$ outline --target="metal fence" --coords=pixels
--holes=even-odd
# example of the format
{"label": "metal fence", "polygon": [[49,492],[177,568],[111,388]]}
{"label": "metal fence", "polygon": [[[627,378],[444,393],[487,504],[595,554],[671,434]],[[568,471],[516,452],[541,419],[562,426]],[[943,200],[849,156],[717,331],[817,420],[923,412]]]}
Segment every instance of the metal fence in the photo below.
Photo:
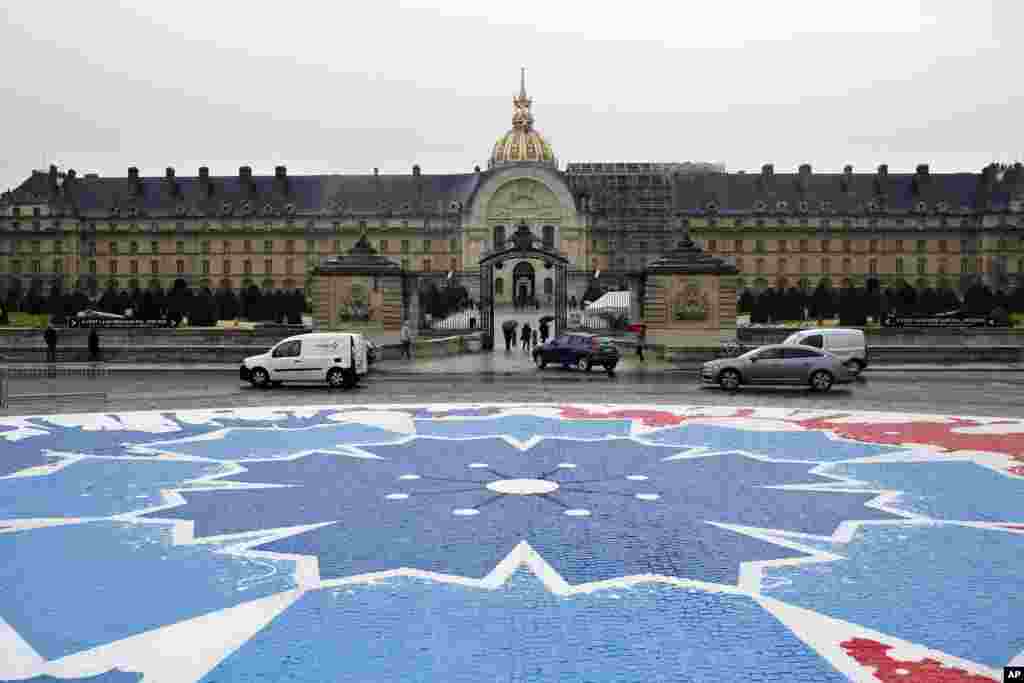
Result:
{"label": "metal fence", "polygon": [[432,331],[447,332],[480,331],[482,323],[482,312],[474,308],[454,313],[444,318],[436,318],[427,314],[421,316],[420,328],[421,332],[428,332]]}
{"label": "metal fence", "polygon": [[108,392],[67,392],[53,391],[45,393],[17,394],[10,394],[10,377],[19,377],[57,378],[71,376],[94,377],[106,377],[110,371],[104,366],[91,365],[87,366],[44,366],[11,366],[0,368],[0,409],[8,409],[12,402],[58,401],[82,399],[98,399],[106,401]]}

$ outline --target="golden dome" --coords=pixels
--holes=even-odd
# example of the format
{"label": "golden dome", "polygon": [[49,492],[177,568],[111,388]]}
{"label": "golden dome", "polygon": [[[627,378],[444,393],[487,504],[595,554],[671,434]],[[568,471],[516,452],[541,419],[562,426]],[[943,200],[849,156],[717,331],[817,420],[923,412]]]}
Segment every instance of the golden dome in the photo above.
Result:
{"label": "golden dome", "polygon": [[507,163],[528,162],[543,163],[557,167],[557,161],[554,156],[552,148],[539,132],[533,128],[534,119],[530,110],[532,100],[527,97],[525,89],[525,68],[521,76],[521,87],[519,95],[513,98],[514,109],[513,128],[498,139],[494,146],[488,167]]}

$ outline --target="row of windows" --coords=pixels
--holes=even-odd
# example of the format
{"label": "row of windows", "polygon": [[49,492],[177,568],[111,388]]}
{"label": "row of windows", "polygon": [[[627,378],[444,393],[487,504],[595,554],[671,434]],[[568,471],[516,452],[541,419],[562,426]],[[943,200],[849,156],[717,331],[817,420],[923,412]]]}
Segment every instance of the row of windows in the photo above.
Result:
{"label": "row of windows", "polygon": [[[542,234],[541,241],[545,249],[553,249],[555,245],[555,228],[551,225],[546,225],[542,227]],[[506,226],[502,225],[498,225],[493,228],[493,242],[495,249],[500,249],[506,242],[509,237],[506,231]]]}
{"label": "row of windows", "polygon": [[[505,283],[503,277],[497,277],[494,282],[495,296],[504,296]],[[543,284],[543,293],[547,296],[553,294],[553,279],[549,277],[544,279]]]}
{"label": "row of windows", "polygon": [[[964,257],[960,259],[960,273],[974,273],[983,271],[983,259]],[[928,260],[924,258],[918,258],[915,263],[917,274],[928,274]],[[895,273],[908,273],[906,260],[898,256],[895,261]],[[822,258],[819,263],[821,273],[832,273],[832,259]],[[754,273],[759,274],[765,273],[765,259],[758,258],[754,263]],[[852,272],[852,259],[843,259],[841,263],[841,273],[848,274]],[[878,274],[878,259],[868,259],[868,274]],[[786,273],[790,262],[783,258],[777,261],[777,272]],[[798,260],[798,273],[807,273],[809,262],[805,257]],[[946,261],[940,261],[937,265],[937,274],[948,274],[948,267]],[[743,259],[737,259],[736,264],[741,272],[745,271]],[[1024,272],[1024,259],[1019,259],[1018,264],[1018,272]]]}
{"label": "row of windows", "polygon": [[[264,240],[262,247],[264,253],[274,253],[275,244],[274,240]],[[295,253],[295,240],[284,240],[283,253]],[[202,240],[199,245],[201,253],[211,253],[212,243],[208,240]],[[434,247],[434,240],[422,240],[422,252],[430,253]],[[111,241],[108,245],[110,255],[118,255],[120,251],[120,243]],[[232,242],[224,239],[221,243],[221,253],[232,253]],[[317,253],[317,242],[309,239],[306,243],[306,253]],[[128,254],[139,254],[139,243],[131,240],[128,244]],[[243,240],[242,247],[242,253],[253,253],[253,245],[251,240]],[[175,253],[182,254],[186,253],[186,243],[178,240],[175,244]],[[411,240],[401,240],[399,245],[402,252],[411,252]],[[149,244],[149,252],[155,254],[160,253],[160,243],[152,240]],[[449,252],[455,252],[459,250],[458,240],[453,239],[448,242]],[[389,240],[384,239],[379,242],[381,252],[388,252],[390,248]],[[342,249],[342,240],[333,240],[333,253],[340,253]],[[39,242],[33,242],[33,249],[38,252]],[[61,253],[59,247],[55,253]],[[326,240],[322,244],[326,248]]]}
{"label": "row of windows", "polygon": [[[731,250],[740,253],[744,252],[747,243],[743,240],[724,241],[720,243],[714,239],[709,239],[707,243],[707,250],[712,252],[720,250],[724,252]],[[790,241],[784,240],[778,240],[775,245],[778,252],[790,252],[790,242],[802,252],[810,251],[811,241],[806,239]],[[867,253],[879,253],[880,246],[885,252],[885,245],[878,239],[867,240]],[[896,239],[889,243],[889,252],[902,252],[905,248],[904,240]],[[945,239],[935,240],[935,249],[940,253],[949,253],[949,241]],[[930,250],[928,240],[915,240],[913,249],[918,252],[926,252]],[[829,239],[822,239],[818,244],[820,251],[825,252],[833,251],[833,241]],[[975,250],[974,245],[970,240],[960,240],[960,253],[967,253]],[[840,240],[839,245],[842,252],[853,252],[853,244],[851,240]],[[765,252],[766,240],[754,240],[753,252]],[[1007,241],[1002,239],[997,242],[997,249],[1003,250],[1007,249]]]}

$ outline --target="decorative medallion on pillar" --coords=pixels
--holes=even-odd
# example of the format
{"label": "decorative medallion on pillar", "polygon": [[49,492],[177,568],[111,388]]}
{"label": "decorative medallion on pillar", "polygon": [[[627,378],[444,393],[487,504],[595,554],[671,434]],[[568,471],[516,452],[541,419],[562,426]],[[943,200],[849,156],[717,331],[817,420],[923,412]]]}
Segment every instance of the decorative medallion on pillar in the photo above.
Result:
{"label": "decorative medallion on pillar", "polygon": [[402,305],[403,271],[399,264],[378,254],[363,234],[346,255],[324,258],[313,271],[314,289],[314,319],[318,328],[329,329],[344,327],[389,330],[400,329],[402,322]]}

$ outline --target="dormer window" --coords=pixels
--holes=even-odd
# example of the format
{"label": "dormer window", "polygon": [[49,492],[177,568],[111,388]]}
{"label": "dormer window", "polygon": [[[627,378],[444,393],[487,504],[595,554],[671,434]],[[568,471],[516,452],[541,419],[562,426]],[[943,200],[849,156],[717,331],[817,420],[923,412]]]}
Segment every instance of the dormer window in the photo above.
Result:
{"label": "dormer window", "polygon": [[923,201],[919,201],[916,205],[916,211],[919,213],[927,213],[927,204]]}
{"label": "dormer window", "polygon": [[949,211],[949,204],[945,201],[939,201],[936,206],[937,211],[941,213],[945,213]]}
{"label": "dormer window", "polygon": [[461,211],[462,205],[461,207],[461,202],[457,201],[452,201],[449,205],[449,210],[454,211]]}
{"label": "dormer window", "polygon": [[245,201],[240,205],[239,210],[244,214],[249,213],[251,209],[250,201]]}
{"label": "dormer window", "polygon": [[808,201],[804,200],[799,202],[799,210],[801,213],[805,213],[809,210],[809,206]]}
{"label": "dormer window", "polygon": [[820,204],[820,210],[823,212],[832,212],[832,204],[830,200],[823,200]]}
{"label": "dormer window", "polygon": [[716,202],[712,200],[705,204],[705,210],[710,213],[714,213],[718,211],[718,206]]}
{"label": "dormer window", "polygon": [[868,205],[868,209],[871,211],[877,211],[879,208],[879,203],[875,200],[871,200]]}
{"label": "dormer window", "polygon": [[263,211],[265,215],[272,215],[274,212],[274,208],[271,204],[267,203],[264,207]]}
{"label": "dormer window", "polygon": [[776,204],[776,211],[784,211],[788,210],[788,202],[784,200],[779,200]]}
{"label": "dormer window", "polygon": [[134,207],[133,207],[129,209],[128,214],[129,216],[134,217],[138,215],[138,209]]}
{"label": "dormer window", "polygon": [[296,206],[292,203],[290,203],[285,206],[285,210],[288,215],[294,215],[296,211]]}
{"label": "dormer window", "polygon": [[180,216],[185,216],[187,210],[185,205],[179,205],[176,210],[177,215]]}
{"label": "dormer window", "polygon": [[121,213],[121,211],[120,207],[114,207],[112,210],[112,214],[117,217],[120,217]]}
{"label": "dormer window", "polygon": [[223,214],[230,214],[232,211],[232,206],[231,202],[224,201],[221,205],[221,210]]}
{"label": "dormer window", "polygon": [[767,210],[767,205],[765,201],[761,200],[757,200],[754,204],[754,210],[758,212],[763,212]]}

